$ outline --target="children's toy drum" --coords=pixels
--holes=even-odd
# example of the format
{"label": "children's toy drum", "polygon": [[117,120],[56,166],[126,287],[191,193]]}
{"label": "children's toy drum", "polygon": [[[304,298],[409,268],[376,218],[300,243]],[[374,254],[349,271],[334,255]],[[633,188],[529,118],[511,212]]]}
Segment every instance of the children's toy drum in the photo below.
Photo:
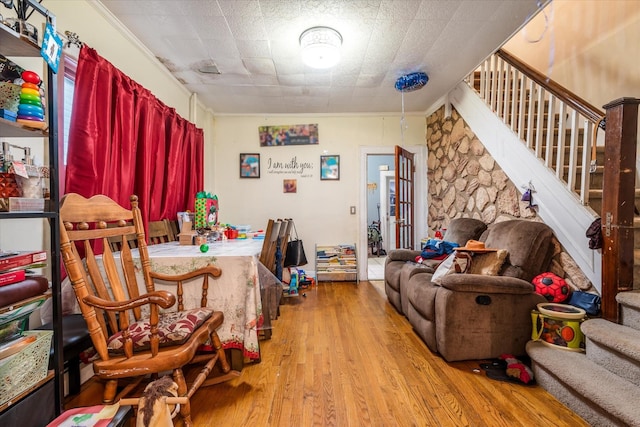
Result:
{"label": "children's toy drum", "polygon": [[538,340],[547,345],[571,351],[584,351],[585,347],[584,340],[584,336],[580,328],[580,324],[586,319],[586,313],[583,309],[566,304],[548,303],[541,303],[537,305],[537,310],[532,310],[531,316],[533,325],[532,332],[532,340]]}

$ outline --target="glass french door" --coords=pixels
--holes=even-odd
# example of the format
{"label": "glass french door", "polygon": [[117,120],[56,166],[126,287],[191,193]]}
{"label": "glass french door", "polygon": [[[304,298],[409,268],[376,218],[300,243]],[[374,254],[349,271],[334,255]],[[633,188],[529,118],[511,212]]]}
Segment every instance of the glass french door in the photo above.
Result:
{"label": "glass french door", "polygon": [[415,170],[414,161],[414,154],[406,150],[399,146],[395,146],[395,151],[395,222],[396,244],[396,249],[414,249],[414,174]]}

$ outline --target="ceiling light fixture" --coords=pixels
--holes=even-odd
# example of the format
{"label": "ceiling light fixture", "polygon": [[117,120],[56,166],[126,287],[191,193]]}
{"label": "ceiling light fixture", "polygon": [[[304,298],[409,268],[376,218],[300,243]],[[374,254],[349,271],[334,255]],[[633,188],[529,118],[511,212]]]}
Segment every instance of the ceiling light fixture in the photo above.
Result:
{"label": "ceiling light fixture", "polygon": [[342,44],[342,37],[339,32],[331,28],[322,26],[317,26],[305,30],[300,36],[299,40],[302,51],[302,61],[311,68],[324,69],[332,67],[337,64],[340,59],[340,48]]}

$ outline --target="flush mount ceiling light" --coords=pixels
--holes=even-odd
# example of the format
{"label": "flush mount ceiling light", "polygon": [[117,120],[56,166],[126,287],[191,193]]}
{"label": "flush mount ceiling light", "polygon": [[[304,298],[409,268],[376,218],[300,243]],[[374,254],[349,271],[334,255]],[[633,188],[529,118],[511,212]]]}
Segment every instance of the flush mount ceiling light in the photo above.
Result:
{"label": "flush mount ceiling light", "polygon": [[308,28],[301,35],[299,40],[302,51],[302,61],[311,68],[324,69],[332,67],[337,64],[340,58],[340,48],[342,44],[342,37],[339,32],[331,28],[322,26]]}

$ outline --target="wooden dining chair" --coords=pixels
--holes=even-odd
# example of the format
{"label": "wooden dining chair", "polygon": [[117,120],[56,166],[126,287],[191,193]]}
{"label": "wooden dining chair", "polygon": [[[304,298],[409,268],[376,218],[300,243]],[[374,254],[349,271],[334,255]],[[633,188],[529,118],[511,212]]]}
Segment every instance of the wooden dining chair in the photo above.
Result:
{"label": "wooden dining chair", "polygon": [[282,259],[283,263],[286,256],[287,246],[290,239],[291,232],[293,224],[293,220],[290,218],[283,220],[284,226],[282,231],[280,234]]}
{"label": "wooden dining chair", "polygon": [[[172,373],[173,380],[177,383],[179,396],[191,398],[199,387],[218,383],[237,376],[237,372],[231,370],[216,330],[223,324],[224,314],[206,306],[209,278],[220,277],[220,268],[209,265],[189,273],[173,276],[152,272],[136,195],[130,197],[132,209],[127,209],[101,194],[87,199],[77,194],[66,194],[60,203],[61,241],[61,252],[64,264],[89,330],[92,342],[98,356],[93,365],[95,375],[104,382],[103,403],[112,403],[134,391],[142,380],[166,371]],[[201,306],[186,310],[183,299],[183,281],[202,276]],[[176,303],[176,295],[166,291],[154,291],[154,280],[176,284],[177,311],[169,311]],[[135,265],[127,235],[136,234],[140,266]],[[179,408],[185,426],[192,426],[189,401]],[[187,384],[182,368],[197,363],[197,376]],[[122,243],[118,261],[107,241],[113,236]],[[142,268],[144,284],[137,284],[135,269]],[[210,343],[211,352],[199,351],[205,343]],[[94,248],[101,246],[104,251],[99,259]],[[126,380],[126,385],[119,391],[119,380]],[[209,376],[216,364],[218,376]],[[107,223],[116,223],[118,227],[108,227]]]}
{"label": "wooden dining chair", "polygon": [[[122,239],[118,236],[114,236],[107,239],[109,245],[112,251],[120,251],[122,247]],[[128,235],[127,234],[126,239],[130,248],[137,248],[137,238],[135,234],[136,233],[132,233]],[[107,226],[109,228],[117,227],[119,225],[115,223],[108,223]],[[132,225],[131,221],[128,225]]]}
{"label": "wooden dining chair", "polygon": [[269,219],[266,231],[265,232],[265,238],[260,256],[260,262],[272,272],[274,275],[276,270],[275,261],[276,245],[282,223],[282,221]]}
{"label": "wooden dining chair", "polygon": [[176,219],[172,220],[165,218],[163,221],[166,223],[168,228],[170,232],[171,241],[178,241],[179,227],[178,220]]}
{"label": "wooden dining chair", "polygon": [[169,226],[167,220],[161,220],[157,221],[150,221],[148,224],[148,245],[156,244],[165,243],[175,240]]}

